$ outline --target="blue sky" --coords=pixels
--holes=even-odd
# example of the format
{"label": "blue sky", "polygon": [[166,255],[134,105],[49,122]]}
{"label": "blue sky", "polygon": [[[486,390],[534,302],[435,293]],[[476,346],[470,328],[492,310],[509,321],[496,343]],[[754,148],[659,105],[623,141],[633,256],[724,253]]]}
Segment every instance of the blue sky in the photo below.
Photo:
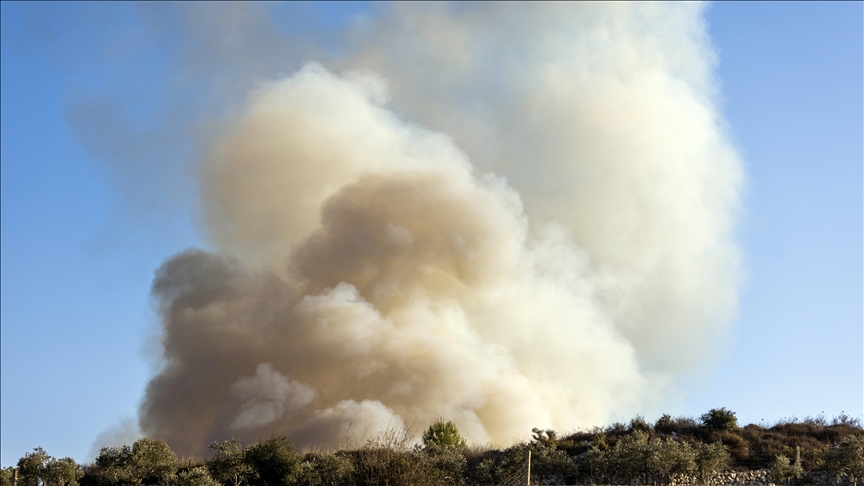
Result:
{"label": "blue sky", "polygon": [[[0,462],[9,466],[31,448],[42,445],[50,454],[86,460],[95,435],[126,417],[134,416],[153,364],[155,317],[150,308],[149,289],[153,272],[166,257],[189,246],[201,245],[188,171],[193,133],[158,126],[175,109],[189,116],[212,108],[213,96],[235,89],[228,75],[213,95],[196,93],[180,79],[167,76],[180,62],[170,8],[155,13],[166,26],[163,32],[142,27],[142,13],[129,5],[3,3],[2,8],[2,200],[0,323],[2,327]],[[775,421],[785,417],[845,413],[861,417],[864,393],[864,314],[864,235],[864,173],[864,111],[862,3],[718,3],[707,10],[710,33],[720,58],[717,72],[728,130],[745,161],[746,189],[738,235],[747,274],[737,321],[717,363],[687,380],[688,396],[672,414],[698,415],[713,407],[730,407],[745,422]],[[335,6],[306,4],[273,9],[278,27],[300,38],[313,33],[329,49],[328,38],[371,6],[361,3]],[[126,171],[104,162],[118,152],[116,146],[162,147],[156,157],[124,149]],[[75,123],[82,117],[97,117],[129,136],[122,142],[106,140],[98,125]],[[100,112],[80,111],[80,100],[104,100]]]}

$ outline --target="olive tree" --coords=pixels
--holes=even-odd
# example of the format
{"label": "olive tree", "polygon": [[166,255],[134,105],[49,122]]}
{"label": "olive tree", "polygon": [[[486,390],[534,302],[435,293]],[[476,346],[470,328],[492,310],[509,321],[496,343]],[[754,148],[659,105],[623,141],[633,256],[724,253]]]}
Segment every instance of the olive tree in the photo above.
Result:
{"label": "olive tree", "polygon": [[12,486],[15,470],[12,466],[0,469],[0,486]]}
{"label": "olive tree", "polygon": [[864,477],[864,435],[847,435],[837,444],[829,449],[826,455],[826,468],[837,477],[847,477],[851,479],[856,486],[858,480]]}
{"label": "olive tree", "polygon": [[48,462],[51,458],[41,447],[33,448],[33,452],[27,453],[18,461],[17,466],[19,473],[19,480],[18,484],[22,486],[45,486],[48,484],[45,478],[46,467]]}
{"label": "olive tree", "polygon": [[221,483],[230,486],[242,486],[255,476],[255,472],[247,462],[245,457],[246,451],[239,439],[233,438],[222,443],[214,442],[209,445],[209,449],[215,454],[206,460],[206,466],[212,478]]}
{"label": "olive tree", "polygon": [[668,484],[673,475],[691,475],[696,469],[696,462],[697,452],[688,443],[670,439],[651,438],[646,445],[646,471],[650,473],[655,482],[659,478]]}
{"label": "olive tree", "polygon": [[793,479],[799,479],[803,474],[803,469],[799,463],[792,463],[788,457],[784,455],[778,455],[771,464],[769,471],[771,478],[776,482],[785,482],[787,485]]}
{"label": "olive tree", "polygon": [[300,460],[293,442],[285,436],[274,436],[269,439],[257,443],[247,449],[244,455],[244,461],[256,474],[252,482],[263,486],[288,486],[294,481],[300,470]]}
{"label": "olive tree", "polygon": [[727,447],[720,442],[716,442],[710,444],[700,443],[697,445],[695,462],[696,472],[703,483],[705,482],[708,473],[725,469],[729,462],[730,456]]}
{"label": "olive tree", "polygon": [[84,473],[80,466],[71,458],[68,457],[59,459],[50,458],[46,466],[44,476],[46,483],[51,486],[77,486],[79,480],[83,477]]}
{"label": "olive tree", "polygon": [[687,443],[678,440],[655,437],[635,427],[631,433],[623,437],[611,448],[596,443],[582,459],[583,469],[588,468],[593,479],[598,474],[603,481],[628,481],[640,473],[649,473],[655,482],[669,483],[674,475],[691,475],[699,469],[697,463],[699,452]]}
{"label": "olive tree", "polygon": [[130,482],[131,486],[139,486],[145,479],[152,478],[163,481],[173,475],[177,468],[176,456],[164,441],[145,438],[141,438],[132,445],[129,467],[130,475]]}
{"label": "olive tree", "polygon": [[177,466],[176,456],[164,441],[145,438],[141,438],[131,446],[110,447],[102,448],[95,462],[96,474],[101,484],[127,484],[131,486],[139,486],[147,480],[154,480],[158,483],[164,483],[175,473]]}
{"label": "olive tree", "polygon": [[131,454],[131,447],[127,445],[116,447],[107,447],[101,448],[99,454],[96,458],[92,469],[91,470],[99,484],[104,486],[121,484],[129,482],[129,478],[130,472],[128,466]]}
{"label": "olive tree", "polygon": [[70,458],[57,459],[47,454],[41,447],[36,447],[32,453],[28,453],[18,461],[19,479],[19,484],[23,486],[76,486],[83,475],[81,467]]}

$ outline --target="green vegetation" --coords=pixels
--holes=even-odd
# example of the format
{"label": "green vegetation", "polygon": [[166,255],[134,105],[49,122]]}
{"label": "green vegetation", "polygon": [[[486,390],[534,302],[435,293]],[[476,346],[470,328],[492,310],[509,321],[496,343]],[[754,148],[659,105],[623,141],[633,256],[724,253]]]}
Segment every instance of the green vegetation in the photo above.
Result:
{"label": "green vegetation", "polygon": [[462,448],[466,446],[466,442],[461,436],[456,425],[451,421],[444,422],[443,419],[439,419],[429,427],[422,437],[423,447],[430,448],[448,449],[457,448]]}
{"label": "green vegetation", "polygon": [[164,441],[142,438],[137,441],[131,446],[113,447],[103,448],[93,464],[87,472],[92,476],[95,484],[101,486],[111,486],[121,484],[129,486],[139,486],[143,484],[166,484],[172,477],[177,470],[177,460],[174,454]]}
{"label": "green vegetation", "polygon": [[69,458],[55,459],[38,447],[20,459],[16,468],[0,469],[0,486],[11,486],[17,473],[17,486],[292,486],[463,485],[524,484],[528,474],[527,458],[530,452],[532,484],[573,484],[577,483],[626,484],[639,475],[656,484],[669,484],[677,478],[689,477],[691,482],[705,482],[713,471],[765,469],[776,484],[807,484],[811,471],[825,471],[833,477],[856,485],[864,476],[864,430],[858,421],[842,415],[829,423],[822,417],[782,421],[769,427],[751,424],[739,428],[734,411],[714,408],[697,419],[664,415],[651,425],[640,415],[629,422],[567,434],[533,428],[532,440],[503,449],[468,447],[454,422],[438,419],[417,440],[405,431],[387,431],[362,446],[351,450],[300,452],[288,437],[274,436],[245,447],[237,438],[211,444],[209,458],[179,461],[165,442],[143,438],[131,445],[103,448],[93,464],[79,465]]}
{"label": "green vegetation", "polygon": [[769,470],[771,477],[775,482],[788,484],[793,479],[798,479],[804,475],[803,469],[799,463],[791,463],[789,458],[784,455],[778,455],[773,462]]}
{"label": "green vegetation", "polygon": [[864,479],[864,436],[859,435],[848,435],[832,446],[826,454],[825,461],[826,469],[831,472],[837,477],[847,477],[853,480],[854,484],[857,486],[858,480]]}
{"label": "green vegetation", "polygon": [[703,425],[711,430],[722,431],[734,431],[738,429],[737,420],[735,413],[724,408],[712,409],[700,417]]}
{"label": "green vegetation", "polygon": [[28,453],[18,461],[17,467],[18,473],[18,484],[22,486],[38,486],[42,485],[61,486],[76,486],[83,475],[82,469],[70,458],[55,459],[47,454],[41,447],[36,447],[32,453]]}

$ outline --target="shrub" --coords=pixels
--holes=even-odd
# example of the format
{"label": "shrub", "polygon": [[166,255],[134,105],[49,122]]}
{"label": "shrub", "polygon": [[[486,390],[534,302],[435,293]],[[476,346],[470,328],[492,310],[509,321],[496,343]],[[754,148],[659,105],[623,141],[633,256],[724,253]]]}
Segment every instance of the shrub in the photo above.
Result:
{"label": "shrub", "polygon": [[615,422],[608,426],[604,431],[610,436],[619,436],[623,435],[627,433],[627,427],[623,423],[619,422]]}
{"label": "shrub", "polygon": [[180,473],[170,481],[170,486],[221,486],[218,482],[212,478],[205,467],[198,466]]}
{"label": "shrub", "polygon": [[354,465],[349,455],[342,453],[334,454],[308,454],[304,459],[301,465],[301,469],[298,482],[299,486],[349,486],[354,484],[353,474],[354,472]]}
{"label": "shrub", "polygon": [[668,433],[672,431],[673,427],[673,421],[672,417],[668,414],[664,414],[654,423],[654,429],[661,432]]}
{"label": "shrub", "polygon": [[350,452],[353,461],[355,484],[359,486],[378,486],[403,485],[422,486],[439,484],[443,483],[440,471],[436,470],[429,454],[412,445],[413,439],[405,429],[388,429],[369,441],[362,449]]}
{"label": "shrub", "polygon": [[697,421],[690,417],[676,417],[674,418],[667,414],[663,414],[655,423],[653,428],[656,432],[669,435],[676,435],[687,434],[691,435],[696,434],[701,427]]}
{"label": "shrub", "polygon": [[629,431],[634,431],[638,430],[639,431],[648,432],[651,430],[651,426],[645,421],[643,416],[637,416],[630,420]]}
{"label": "shrub", "polygon": [[719,409],[711,409],[700,417],[703,426],[713,430],[724,431],[733,431],[738,429],[737,419],[735,413],[725,408],[721,408]]}
{"label": "shrub", "polygon": [[431,475],[439,480],[443,484],[462,484],[467,466],[467,460],[462,451],[462,448],[447,448],[445,449],[433,448],[426,451],[429,464]]}

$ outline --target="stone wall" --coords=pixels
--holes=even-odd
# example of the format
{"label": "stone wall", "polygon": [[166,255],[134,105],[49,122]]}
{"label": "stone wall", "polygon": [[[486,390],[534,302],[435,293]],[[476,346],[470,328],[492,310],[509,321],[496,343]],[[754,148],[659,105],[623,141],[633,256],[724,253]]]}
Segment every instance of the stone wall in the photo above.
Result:
{"label": "stone wall", "polygon": [[[772,481],[767,469],[750,471],[728,471],[714,472],[707,476],[704,482],[692,477],[673,477],[669,485],[676,486],[786,486],[786,482],[777,484]],[[838,480],[826,472],[815,471],[813,472],[805,472],[805,477],[797,481],[790,482],[791,486],[809,485],[818,486],[853,486],[853,482],[845,478]],[[663,486],[667,484],[664,478],[657,478],[656,482],[652,475],[644,473],[619,486]],[[589,482],[573,486],[596,486]]]}

